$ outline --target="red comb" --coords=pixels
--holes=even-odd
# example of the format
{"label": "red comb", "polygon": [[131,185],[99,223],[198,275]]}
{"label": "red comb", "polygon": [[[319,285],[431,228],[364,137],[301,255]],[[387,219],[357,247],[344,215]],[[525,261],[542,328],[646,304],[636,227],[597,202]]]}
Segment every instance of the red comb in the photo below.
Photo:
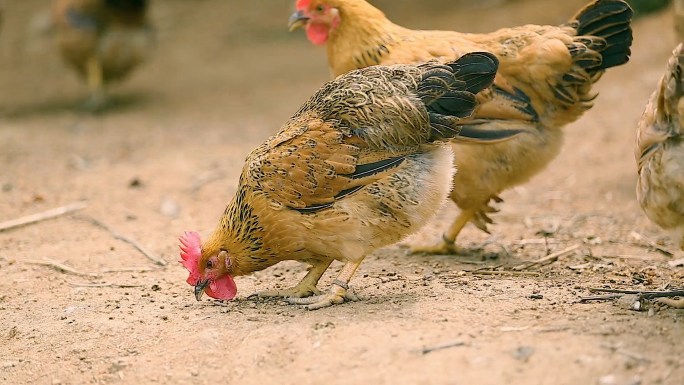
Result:
{"label": "red comb", "polygon": [[311,2],[311,0],[297,0],[296,3],[295,8],[298,10],[304,9],[308,8]]}
{"label": "red comb", "polygon": [[187,282],[191,285],[196,285],[200,278],[200,275],[198,271],[198,266],[201,255],[201,242],[199,234],[196,232],[185,232],[185,234],[179,238],[181,251],[180,255],[182,259],[180,262],[190,273]]}

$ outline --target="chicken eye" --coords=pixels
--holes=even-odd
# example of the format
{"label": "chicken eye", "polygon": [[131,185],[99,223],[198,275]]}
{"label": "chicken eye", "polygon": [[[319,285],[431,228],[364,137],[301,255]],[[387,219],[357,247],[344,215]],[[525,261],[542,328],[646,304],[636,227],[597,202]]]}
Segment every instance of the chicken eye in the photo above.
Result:
{"label": "chicken eye", "polygon": [[324,6],[322,5],[318,5],[315,9],[317,12],[322,13],[324,10]]}
{"label": "chicken eye", "polygon": [[210,259],[208,262],[207,260],[206,267],[206,268],[210,269],[213,268],[213,263]]}

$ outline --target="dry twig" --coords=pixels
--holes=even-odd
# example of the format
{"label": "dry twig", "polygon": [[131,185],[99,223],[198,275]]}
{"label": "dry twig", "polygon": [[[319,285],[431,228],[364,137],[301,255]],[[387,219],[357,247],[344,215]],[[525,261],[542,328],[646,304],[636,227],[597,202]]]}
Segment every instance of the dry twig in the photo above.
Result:
{"label": "dry twig", "polygon": [[53,268],[61,272],[75,275],[91,277],[98,277],[98,274],[90,273],[85,273],[64,264],[60,262],[44,257],[43,260],[31,260],[25,261],[25,263],[45,266]]}
{"label": "dry twig", "polygon": [[420,352],[424,355],[432,352],[446,349],[456,347],[465,346],[466,344],[465,342],[459,341],[455,341],[457,342],[448,343],[431,347],[423,347]]}
{"label": "dry twig", "polygon": [[662,256],[648,255],[639,255],[619,254],[613,255],[594,255],[593,258],[604,259],[615,259],[636,260],[658,260],[663,258]]}
{"label": "dry twig", "polygon": [[471,274],[476,275],[502,275],[523,276],[530,276],[537,277],[541,275],[539,272],[514,271],[509,270],[477,270],[473,271],[470,271]]}
{"label": "dry twig", "polygon": [[205,185],[224,178],[227,177],[225,173],[221,171],[208,171],[199,176],[192,184],[189,190],[194,193],[198,191]]}
{"label": "dry twig", "polygon": [[632,231],[630,235],[636,240],[639,241],[643,241],[648,246],[655,249],[664,254],[671,257],[675,254],[671,251],[659,245],[654,241],[647,237],[635,231]]}
{"label": "dry twig", "polygon": [[140,273],[152,272],[160,270],[159,268],[136,267],[135,267],[130,267],[126,268],[108,269],[107,269],[100,271],[101,274],[116,273],[123,273],[127,272]]}
{"label": "dry twig", "polygon": [[644,299],[662,298],[669,297],[680,297],[684,296],[684,290],[662,291],[648,291],[626,290],[615,289],[593,288],[588,289],[592,292],[602,292],[620,294],[627,294],[638,295]]}
{"label": "dry twig", "polygon": [[557,244],[561,242],[556,239],[552,238],[538,238],[534,239],[524,239],[516,240],[511,242],[512,245],[520,246],[533,245],[540,245]]}
{"label": "dry twig", "polygon": [[155,256],[149,252],[137,242],[134,240],[121,234],[116,232],[104,223],[94,218],[86,216],[78,217],[81,219],[89,222],[105,230],[111,234],[114,238],[129,244],[132,246],[154,263],[160,266],[166,266],[167,262]]}
{"label": "dry twig", "polygon": [[610,300],[621,298],[624,294],[611,294],[607,295],[601,295],[593,296],[581,297],[579,301],[581,303],[585,303],[593,301],[597,301]]}
{"label": "dry twig", "polygon": [[76,287],[99,288],[133,288],[142,287],[145,285],[127,284],[105,283],[81,283],[69,282],[69,285]]}
{"label": "dry twig", "polygon": [[0,223],[0,232],[31,224],[36,223],[61,216],[83,209],[88,205],[82,201],[48,210],[43,212],[30,215],[7,221]]}
{"label": "dry twig", "polygon": [[648,363],[652,362],[652,360],[639,354],[630,351],[624,350],[616,346],[606,344],[602,344],[601,347],[612,351],[612,352],[620,354],[638,361],[642,361],[646,363]]}
{"label": "dry twig", "polygon": [[525,270],[535,266],[548,264],[554,262],[563,256],[569,255],[573,253],[582,245],[576,244],[565,249],[551,254],[547,256],[536,261],[528,262],[522,264],[517,266],[513,267],[513,270],[518,271]]}

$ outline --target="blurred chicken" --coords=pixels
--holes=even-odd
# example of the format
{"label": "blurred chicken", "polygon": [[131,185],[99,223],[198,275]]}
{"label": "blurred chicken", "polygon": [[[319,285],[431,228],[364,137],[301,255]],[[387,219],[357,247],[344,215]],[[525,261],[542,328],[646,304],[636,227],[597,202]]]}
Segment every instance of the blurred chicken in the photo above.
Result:
{"label": "blurred chicken", "polygon": [[[315,309],[343,302],[347,296],[348,283],[365,256],[379,248],[396,242],[420,228],[436,211],[448,196],[454,171],[451,148],[442,142],[448,139],[479,142],[501,140],[518,132],[512,130],[484,131],[472,126],[464,126],[477,104],[475,94],[492,84],[498,63],[492,54],[472,53],[447,66],[434,62],[417,66],[401,65],[389,67],[378,66],[351,72],[326,84],[272,137],[252,152],[247,158],[236,193],[209,239],[201,243],[197,233],[187,233],[182,239],[182,263],[190,272],[188,283],[195,286],[195,294],[198,301],[204,291],[213,298],[232,299],[237,291],[233,277],[264,269],[284,260],[297,260],[311,264],[312,268],[296,287],[286,290],[261,293],[261,295],[291,297],[291,303],[305,305]],[[346,263],[328,292],[322,295],[315,285],[334,259]]]}
{"label": "blurred chicken", "polygon": [[88,107],[95,110],[101,109],[106,103],[106,87],[110,82],[120,80],[127,76],[132,70],[146,59],[153,45],[153,32],[147,17],[148,0],[55,0],[53,4],[53,18],[56,29],[58,45],[65,60],[85,79],[90,90],[90,97],[87,103]]}
{"label": "blurred chicken", "polygon": [[588,5],[566,24],[559,26],[528,25],[514,28],[506,28],[487,34],[471,34],[443,31],[417,31],[404,28],[389,21],[382,12],[363,0],[297,0],[295,13],[290,18],[290,30],[303,26],[310,41],[318,45],[326,44],[330,69],[335,76],[353,69],[378,64],[417,63],[433,59],[448,61],[472,51],[490,51],[500,59],[500,68],[493,87],[493,97],[482,105],[474,117],[491,129],[514,128],[525,131],[512,140],[490,146],[474,146],[455,143],[457,173],[451,198],[462,211],[436,246],[413,246],[413,252],[444,253],[459,252],[453,243],[462,229],[469,221],[486,232],[490,214],[496,211],[490,202],[501,202],[499,194],[509,188],[524,183],[547,166],[559,153],[563,139],[561,127],[577,119],[590,108],[596,95],[590,90],[606,69],[628,62],[632,40],[631,22],[632,10],[623,0],[598,0]]}
{"label": "blurred chicken", "polygon": [[637,196],[642,209],[651,220],[664,229],[671,231],[679,247],[684,251],[684,131],[684,106],[680,103],[684,92],[684,47],[681,43],[674,51],[669,61],[667,71],[661,79],[644,112],[638,126],[635,154],[638,165]]}
{"label": "blurred chicken", "polygon": [[684,42],[684,0],[674,0],[674,8],[675,30],[676,38],[678,42]]}

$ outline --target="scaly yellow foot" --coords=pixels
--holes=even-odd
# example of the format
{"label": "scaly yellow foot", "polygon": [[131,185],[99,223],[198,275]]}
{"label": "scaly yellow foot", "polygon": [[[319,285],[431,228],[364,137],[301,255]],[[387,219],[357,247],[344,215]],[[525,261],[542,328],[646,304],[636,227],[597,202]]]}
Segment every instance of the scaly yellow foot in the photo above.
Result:
{"label": "scaly yellow foot", "polygon": [[452,242],[448,242],[443,239],[438,242],[432,245],[409,245],[409,252],[412,254],[442,255],[461,255],[465,254],[465,250],[457,246]]}
{"label": "scaly yellow foot", "polygon": [[278,297],[285,298],[302,298],[309,297],[313,295],[320,295],[322,292],[314,285],[304,284],[303,285],[301,281],[297,286],[286,289],[280,290],[271,290],[259,292],[251,295],[248,297],[274,298]]}
{"label": "scaly yellow foot", "polygon": [[326,293],[306,298],[286,298],[286,302],[295,305],[303,305],[308,310],[316,310],[350,301],[355,301],[359,299],[356,296],[343,287],[336,281]]}
{"label": "scaly yellow foot", "polygon": [[355,261],[348,261],[333,282],[329,290],[324,294],[306,298],[296,298],[286,299],[287,303],[298,305],[304,305],[307,310],[315,310],[343,303],[346,301],[355,301],[359,299],[353,293],[348,291],[349,289],[348,284],[363,259],[363,257]]}
{"label": "scaly yellow foot", "polygon": [[327,260],[322,260],[312,261],[312,266],[304,278],[294,287],[288,289],[280,290],[264,291],[250,295],[248,298],[261,297],[272,297],[295,298],[301,298],[308,297],[312,295],[320,295],[321,291],[317,288],[317,284],[321,277],[330,265],[332,263],[332,259]]}
{"label": "scaly yellow foot", "polygon": [[411,255],[420,253],[425,254],[437,254],[441,255],[460,254],[465,254],[464,250],[460,249],[455,245],[455,241],[463,227],[474,217],[474,211],[462,211],[457,217],[446,232],[442,235],[442,239],[435,245],[409,245]]}

